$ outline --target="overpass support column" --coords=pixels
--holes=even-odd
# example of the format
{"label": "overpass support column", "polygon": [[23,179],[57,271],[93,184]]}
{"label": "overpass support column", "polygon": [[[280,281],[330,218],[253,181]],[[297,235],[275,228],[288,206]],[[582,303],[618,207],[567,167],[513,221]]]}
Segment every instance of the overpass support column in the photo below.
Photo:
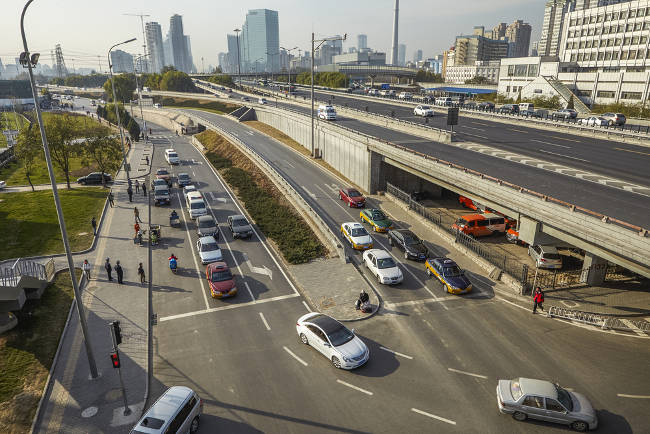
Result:
{"label": "overpass support column", "polygon": [[598,286],[604,282],[608,261],[588,252],[586,252],[581,275],[581,282],[591,286]]}
{"label": "overpass support column", "polygon": [[382,156],[375,152],[369,150],[368,161],[368,186],[367,186],[369,194],[375,194],[379,191],[386,191],[386,181],[385,177],[382,172]]}

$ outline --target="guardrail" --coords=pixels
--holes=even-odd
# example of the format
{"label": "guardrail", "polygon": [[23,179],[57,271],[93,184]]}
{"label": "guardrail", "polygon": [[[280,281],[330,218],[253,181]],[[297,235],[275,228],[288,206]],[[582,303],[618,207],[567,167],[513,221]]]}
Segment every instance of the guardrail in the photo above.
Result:
{"label": "guardrail", "polygon": [[267,174],[276,181],[276,185],[280,186],[288,196],[292,198],[295,203],[314,220],[314,222],[331,245],[333,249],[343,261],[346,261],[345,251],[338,239],[320,216],[282,175],[278,172],[258,153],[247,145],[237,137],[231,134],[222,128],[204,119],[200,118],[199,122],[205,124],[214,130],[225,136],[258,163]]}
{"label": "guardrail", "polygon": [[609,316],[600,315],[592,313],[569,309],[556,306],[551,306],[548,310],[547,317],[552,318],[559,318],[571,321],[578,322],[595,326],[605,330],[610,329],[615,330],[619,330],[636,333],[646,333],[650,334],[650,322],[644,321],[637,321]]}

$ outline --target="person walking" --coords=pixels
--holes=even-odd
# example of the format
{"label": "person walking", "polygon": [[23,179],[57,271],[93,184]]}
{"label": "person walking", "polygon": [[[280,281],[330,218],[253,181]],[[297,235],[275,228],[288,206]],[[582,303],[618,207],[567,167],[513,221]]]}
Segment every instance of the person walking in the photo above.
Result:
{"label": "person walking", "polygon": [[137,272],[140,277],[141,284],[142,284],[146,283],[145,272],[142,264],[140,261]]}
{"label": "person walking", "polygon": [[134,207],[134,212],[135,222],[138,223],[138,222],[142,222],[139,215],[139,211],[137,207]]}
{"label": "person walking", "polygon": [[90,275],[91,267],[87,259],[85,259],[82,265],[82,271],[85,276],[87,281],[88,281],[91,279]]}
{"label": "person walking", "polygon": [[142,186],[143,196],[147,197],[147,191],[146,193],[147,187],[146,189],[146,185],[143,181]]}
{"label": "person walking", "polygon": [[149,156],[147,155],[145,155],[146,165],[149,165]]}
{"label": "person walking", "polygon": [[138,234],[140,231],[140,226],[138,222],[136,221],[134,225],[135,235],[136,239],[137,238]]}
{"label": "person walking", "polygon": [[91,223],[93,230],[93,235],[96,236],[97,234],[97,224],[96,219],[93,215],[91,222]]}
{"label": "person walking", "polygon": [[129,202],[132,202],[133,190],[130,184],[127,189],[127,193],[129,197]]}
{"label": "person walking", "polygon": [[108,276],[108,280],[110,281],[114,280],[112,278],[111,271],[112,273],[112,267],[110,263],[110,258],[106,258],[105,265],[106,266],[104,266]]}
{"label": "person walking", "polygon": [[120,264],[120,262],[118,259],[116,262],[115,269],[117,276],[118,284],[123,284],[123,269]]}
{"label": "person walking", "polygon": [[544,302],[544,295],[540,287],[538,286],[537,286],[533,295],[534,304],[533,308],[532,313],[535,314],[538,306],[543,312],[543,307],[542,303]]}
{"label": "person walking", "polygon": [[109,191],[108,198],[109,204],[111,208],[114,207],[114,196],[111,189],[111,191]]}
{"label": "person walking", "polygon": [[135,192],[138,193],[139,193],[139,189],[140,185],[138,180],[136,178],[135,185]]}

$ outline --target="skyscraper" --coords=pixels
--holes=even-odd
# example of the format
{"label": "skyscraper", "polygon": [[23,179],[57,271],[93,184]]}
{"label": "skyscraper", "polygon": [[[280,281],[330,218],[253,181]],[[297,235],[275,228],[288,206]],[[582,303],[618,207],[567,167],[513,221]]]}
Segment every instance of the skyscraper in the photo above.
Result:
{"label": "skyscraper", "polygon": [[359,34],[357,37],[357,51],[361,51],[368,48],[367,43],[367,35],[363,34]]}
{"label": "skyscraper", "polygon": [[257,66],[259,70],[274,71],[278,71],[280,67],[279,62],[279,28],[278,11],[264,9],[248,10],[240,37],[242,70],[251,71]]}
{"label": "skyscraper", "polygon": [[165,65],[164,49],[163,45],[161,27],[157,22],[150,22],[145,25],[147,46],[149,50],[149,56],[152,72],[159,73]]}
{"label": "skyscraper", "polygon": [[398,47],[398,65],[401,66],[405,66],[406,64],[406,45],[404,44],[399,44]]}
{"label": "skyscraper", "polygon": [[187,62],[186,66],[187,70],[186,72],[191,73],[196,73],[196,67],[193,62],[193,58],[191,50],[190,36],[186,35],[184,35],[186,46],[186,50]]}
{"label": "skyscraper", "polygon": [[111,61],[113,73],[134,73],[134,64],[132,55],[121,50],[117,49],[110,52]]}
{"label": "skyscraper", "polygon": [[538,47],[538,52],[540,56],[559,56],[561,37],[563,29],[565,12],[571,11],[575,4],[575,0],[548,0],[545,6],[544,20],[543,20],[541,36]]}
{"label": "skyscraper", "polygon": [[413,61],[416,62],[421,61],[423,58],[423,51],[420,49],[419,49],[415,51],[413,57]]}
{"label": "skyscraper", "polygon": [[170,34],[168,32],[166,37],[163,42],[164,62],[164,66],[174,66],[173,56],[173,52]]}
{"label": "skyscraper", "polygon": [[238,52],[237,35],[228,34],[227,37],[227,44],[228,48],[227,59],[227,68],[224,72],[232,73],[236,73],[240,54]]}
{"label": "skyscraper", "polygon": [[[494,39],[499,39],[505,37],[506,35],[507,24],[505,23],[499,23],[498,25],[494,27],[491,33],[491,38]],[[490,37],[489,34],[484,36],[489,37]]]}
{"label": "skyscraper", "polygon": [[170,24],[169,35],[171,42],[174,68],[184,72],[189,72],[191,68],[189,61],[187,50],[187,42],[183,30],[182,16],[175,14],[170,19]]}
{"label": "skyscraper", "polygon": [[528,56],[530,45],[530,39],[532,28],[528,23],[525,23],[521,20],[516,20],[506,28],[505,36],[513,45],[508,57],[524,57]]}

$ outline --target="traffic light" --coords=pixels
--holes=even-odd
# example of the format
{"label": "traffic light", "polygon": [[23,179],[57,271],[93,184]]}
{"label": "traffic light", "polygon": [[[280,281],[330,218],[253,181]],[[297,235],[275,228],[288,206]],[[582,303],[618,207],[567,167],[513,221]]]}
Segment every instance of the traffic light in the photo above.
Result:
{"label": "traffic light", "polygon": [[120,361],[118,352],[117,351],[115,352],[111,352],[111,354],[110,355],[113,368],[120,368]]}
{"label": "traffic light", "polygon": [[120,345],[122,342],[122,337],[121,333],[120,322],[119,321],[115,321],[110,323],[113,329],[113,332],[115,337],[115,341],[116,345]]}

